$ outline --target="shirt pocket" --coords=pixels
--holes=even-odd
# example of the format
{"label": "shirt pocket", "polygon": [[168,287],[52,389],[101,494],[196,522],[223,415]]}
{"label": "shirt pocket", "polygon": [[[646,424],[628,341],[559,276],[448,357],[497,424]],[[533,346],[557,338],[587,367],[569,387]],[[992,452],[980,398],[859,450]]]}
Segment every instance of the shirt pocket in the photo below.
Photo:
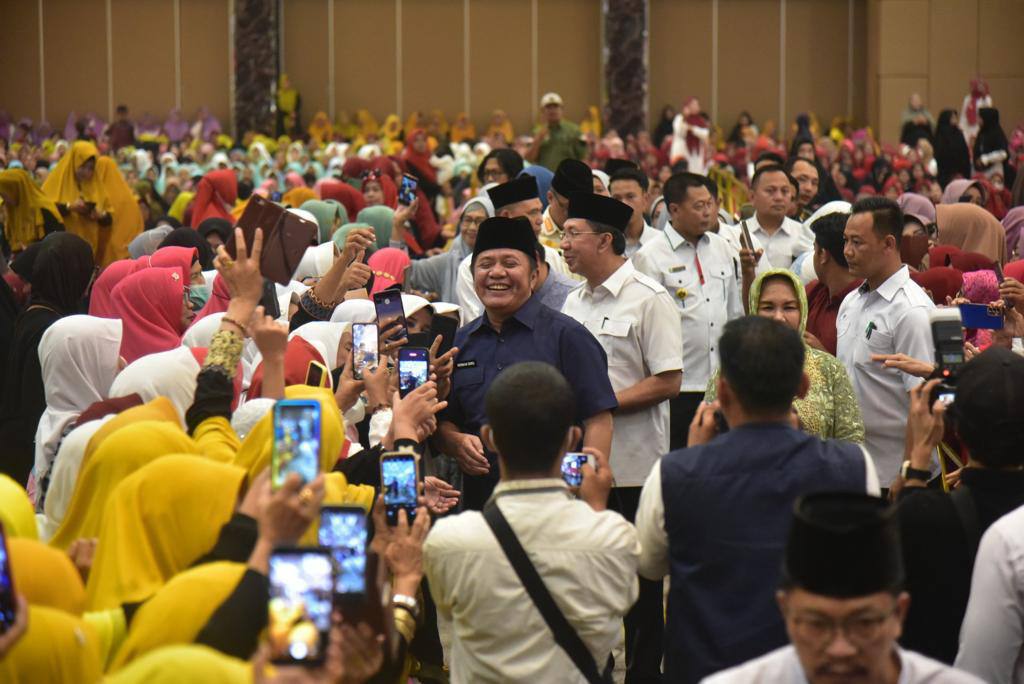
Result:
{"label": "shirt pocket", "polygon": [[598,339],[605,351],[609,367],[615,365],[623,365],[629,362],[632,345],[630,333],[633,323],[628,320],[604,318],[597,327]]}
{"label": "shirt pocket", "polygon": [[699,279],[695,268],[683,267],[676,271],[669,271],[665,278],[665,286],[678,307],[685,311],[689,311],[695,308],[701,300],[701,295]]}
{"label": "shirt pocket", "polygon": [[483,368],[478,366],[460,368],[456,367],[452,379],[454,384],[460,387],[470,388],[482,383],[484,379]]}

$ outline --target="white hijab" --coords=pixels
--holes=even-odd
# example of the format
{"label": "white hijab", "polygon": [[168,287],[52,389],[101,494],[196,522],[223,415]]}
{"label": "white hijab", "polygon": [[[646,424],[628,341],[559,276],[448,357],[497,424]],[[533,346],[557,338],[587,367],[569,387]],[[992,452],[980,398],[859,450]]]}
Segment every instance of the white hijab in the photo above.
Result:
{"label": "white hijab", "polygon": [[184,426],[184,415],[193,402],[200,366],[189,348],[184,346],[170,350],[143,356],[130,364],[118,374],[110,388],[110,397],[118,397],[139,394],[145,404],[159,396],[167,397],[176,409],[182,426]]}
{"label": "white hijab", "polygon": [[315,321],[303,325],[291,332],[288,337],[289,341],[296,336],[301,337],[318,349],[325,358],[328,369],[333,371],[338,367],[337,361],[338,351],[343,334],[349,329],[350,323]]}
{"label": "white hijab", "polygon": [[335,243],[330,240],[314,247],[308,247],[304,253],[292,277],[296,281],[302,281],[308,278],[316,278],[324,276],[330,269],[334,262],[335,256]]}
{"label": "white hijab", "polygon": [[336,307],[331,317],[331,322],[366,323],[376,323],[376,311],[373,302],[367,299],[351,299],[344,301]]}
{"label": "white hijab", "polygon": [[182,339],[182,344],[187,347],[192,348],[208,348],[212,340],[212,338],[219,328],[225,313],[219,312],[204,317],[193,323],[185,333]]}
{"label": "white hijab", "polygon": [[47,406],[38,423],[35,439],[35,477],[38,482],[49,471],[65,429],[90,405],[107,397],[113,381],[118,372],[119,354],[122,335],[122,322],[118,319],[109,319],[83,315],[73,315],[59,319],[44,333],[38,347],[44,390]]}
{"label": "white hijab", "polygon": [[43,514],[37,514],[37,524],[41,541],[47,542],[60,526],[72,498],[84,455],[89,442],[103,424],[115,417],[116,414],[109,414],[97,420],[93,420],[77,427],[69,433],[61,443],[52,469],[49,488],[46,494]]}

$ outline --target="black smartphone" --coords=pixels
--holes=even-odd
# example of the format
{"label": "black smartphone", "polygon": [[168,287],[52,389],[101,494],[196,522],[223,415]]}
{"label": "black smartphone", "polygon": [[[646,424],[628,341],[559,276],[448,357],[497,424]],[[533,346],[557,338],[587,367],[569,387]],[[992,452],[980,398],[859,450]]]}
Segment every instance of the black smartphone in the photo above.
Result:
{"label": "black smartphone", "polygon": [[276,320],[281,317],[280,307],[276,289],[276,285],[274,281],[268,278],[263,278],[263,292],[260,301],[260,305],[264,306],[265,314]]}
{"label": "black smartphone", "polygon": [[954,402],[956,392],[955,388],[958,372],[965,363],[964,350],[963,323],[960,309],[956,307],[943,307],[931,311],[929,315],[935,351],[936,369],[936,376],[943,381],[933,388],[929,400],[929,408],[938,400],[942,400],[947,406]]}
{"label": "black smartphone", "polygon": [[441,343],[438,349],[438,356],[442,355],[452,349],[459,326],[459,320],[444,315],[434,314],[432,321],[430,331],[431,345],[439,334],[442,338]]}
{"label": "black smartphone", "polygon": [[743,240],[746,244],[741,246],[753,252],[754,250],[753,241],[745,220],[740,222]]}
{"label": "black smartphone", "polygon": [[416,198],[416,192],[418,185],[418,178],[408,174],[403,174],[398,193],[398,200],[400,204],[410,207]]}
{"label": "black smartphone", "polygon": [[997,281],[997,283],[1002,284],[1005,280],[1005,276],[1000,266],[997,262],[993,268]]}
{"label": "black smartphone", "polygon": [[589,456],[581,452],[567,452],[563,458],[561,466],[561,471],[563,479],[570,487],[580,487],[583,477],[582,468],[589,460]]}
{"label": "black smartphone", "polygon": [[409,524],[413,522],[416,513],[418,488],[418,466],[415,455],[410,453],[394,452],[385,454],[381,458],[381,485],[384,499],[387,524],[393,526],[398,524],[398,510],[405,509]]}
{"label": "black smartphone", "polygon": [[320,546],[330,550],[335,564],[335,577],[334,592],[337,598],[343,598],[345,602],[360,601],[365,597],[367,589],[367,544],[368,536],[367,517],[364,510],[358,506],[322,506],[318,534],[318,542]]}
{"label": "black smartphone", "polygon": [[278,548],[270,556],[269,567],[268,631],[272,663],[280,664],[316,666],[323,663],[329,639],[333,606],[334,574],[331,553],[325,549],[301,548]]}
{"label": "black smartphone", "polygon": [[378,363],[378,326],[374,324],[352,323],[352,331],[353,377],[358,380],[363,379],[364,370],[376,367]]}
{"label": "black smartphone", "polygon": [[399,349],[398,357],[399,389],[400,396],[404,397],[414,390],[427,382],[429,375],[429,352],[426,348],[405,346]]}
{"label": "black smartphone", "polygon": [[385,290],[372,295],[377,317],[377,324],[381,334],[386,336],[385,341],[393,342],[407,337],[408,331],[400,292],[393,290]]}
{"label": "black smartphone", "polygon": [[16,619],[17,605],[13,583],[13,577],[6,540],[6,532],[0,524],[0,634],[5,633],[13,626]]}
{"label": "black smartphone", "polygon": [[320,404],[315,400],[283,399],[274,405],[274,439],[271,463],[271,482],[273,490],[279,489],[289,474],[295,472],[307,483],[315,479],[320,469],[320,439],[321,425]]}

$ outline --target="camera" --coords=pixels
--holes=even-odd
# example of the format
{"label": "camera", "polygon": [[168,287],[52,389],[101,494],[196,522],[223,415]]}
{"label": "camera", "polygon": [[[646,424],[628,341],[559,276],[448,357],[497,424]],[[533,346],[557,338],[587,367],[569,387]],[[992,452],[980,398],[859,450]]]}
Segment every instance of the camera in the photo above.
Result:
{"label": "camera", "polygon": [[964,342],[961,315],[959,309],[950,307],[936,309],[930,312],[929,317],[935,351],[936,369],[933,378],[938,378],[942,381],[933,389],[929,401],[929,406],[940,400],[948,406],[955,401],[957,375],[965,362],[964,353]]}

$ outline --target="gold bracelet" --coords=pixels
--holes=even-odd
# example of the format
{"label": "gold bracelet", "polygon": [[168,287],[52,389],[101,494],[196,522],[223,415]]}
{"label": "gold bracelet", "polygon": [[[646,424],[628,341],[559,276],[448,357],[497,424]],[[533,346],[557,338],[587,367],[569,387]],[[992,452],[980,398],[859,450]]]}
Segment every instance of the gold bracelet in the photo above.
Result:
{"label": "gold bracelet", "polygon": [[314,303],[322,308],[329,309],[333,309],[335,305],[333,302],[331,303],[326,302],[318,297],[313,289],[311,289],[307,291]]}
{"label": "gold bracelet", "polygon": [[236,320],[225,315],[222,318],[222,322],[226,322],[235,326],[242,332],[243,336],[248,337],[249,335],[246,326],[245,326]]}

